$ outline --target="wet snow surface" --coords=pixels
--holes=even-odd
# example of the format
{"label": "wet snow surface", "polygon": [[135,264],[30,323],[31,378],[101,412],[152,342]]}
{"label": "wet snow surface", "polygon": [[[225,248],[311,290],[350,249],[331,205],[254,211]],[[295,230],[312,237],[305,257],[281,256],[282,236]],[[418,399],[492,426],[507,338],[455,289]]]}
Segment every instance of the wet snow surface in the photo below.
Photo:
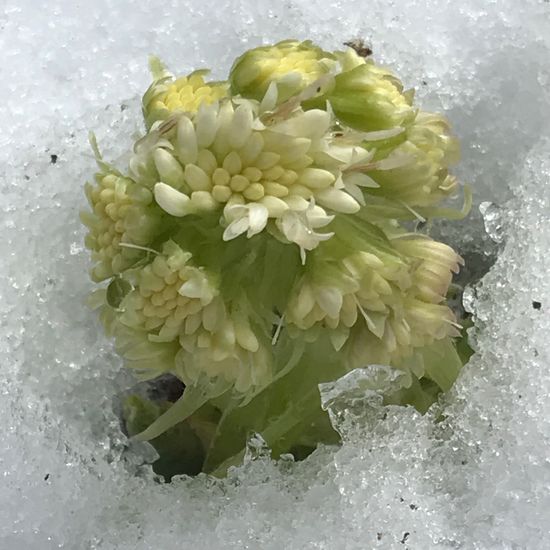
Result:
{"label": "wet snow surface", "polygon": [[[162,2],[105,0],[88,3],[53,0],[41,7],[33,0],[4,0],[0,17],[1,80],[0,191],[0,392],[0,547],[7,550],[90,549],[339,549],[542,549],[550,546],[550,278],[550,142],[545,134],[550,126],[550,4],[544,1],[333,1],[327,0]],[[177,73],[209,65],[217,78],[226,75],[232,59],[246,48],[290,37],[311,38],[330,49],[351,38],[364,37],[371,43],[377,60],[391,66],[416,93],[422,107],[446,112],[463,143],[463,159],[457,174],[473,186],[477,201],[468,224],[438,227],[439,232],[477,266],[494,264],[480,283],[468,289],[464,303],[476,317],[472,336],[477,352],[451,392],[424,417],[407,408],[382,408],[376,397],[361,389],[369,371],[356,372],[323,392],[345,441],[341,449],[323,448],[302,463],[259,458],[232,472],[225,482],[202,477],[159,484],[146,464],[155,456],[147,445],[127,442],[112,407],[115,396],[133,383],[84,301],[91,288],[78,211],[84,204],[83,183],[95,170],[86,132],[93,128],[108,159],[120,158],[140,128],[138,95],[148,86],[147,54],[158,54]]]}

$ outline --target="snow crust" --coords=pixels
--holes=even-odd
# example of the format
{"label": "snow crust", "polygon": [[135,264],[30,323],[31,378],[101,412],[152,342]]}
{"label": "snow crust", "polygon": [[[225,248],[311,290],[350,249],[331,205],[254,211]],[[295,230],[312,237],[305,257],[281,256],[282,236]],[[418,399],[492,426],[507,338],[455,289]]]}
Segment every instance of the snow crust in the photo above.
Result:
{"label": "snow crust", "polygon": [[[0,118],[3,127],[0,136],[0,419],[0,548],[11,549],[293,549],[493,549],[548,548],[550,532],[550,279],[550,97],[550,4],[545,1],[412,0],[406,3],[379,0],[197,1],[138,2],[130,0],[98,0],[92,3],[52,0],[40,8],[34,0],[4,0],[0,21]],[[472,336],[477,351],[452,390],[423,417],[409,408],[383,407],[369,385],[373,370],[357,371],[321,392],[345,440],[341,449],[321,448],[304,462],[271,461],[261,448],[251,446],[247,463],[222,482],[202,476],[161,485],[147,465],[155,456],[148,445],[129,442],[122,434],[114,405],[117,395],[133,384],[85,301],[91,287],[78,210],[84,206],[83,183],[95,170],[86,132],[93,129],[106,156],[123,163],[134,133],[140,130],[138,95],[148,86],[147,54],[158,54],[177,73],[208,65],[217,77],[225,76],[233,59],[246,48],[290,37],[311,38],[330,49],[351,38],[362,37],[371,43],[377,60],[390,65],[416,93],[422,107],[446,112],[463,143],[463,159],[457,174],[473,186],[477,204],[468,223],[456,226],[441,225],[436,230],[463,253],[478,275],[492,266],[481,282],[466,291],[465,306],[475,314]]]}

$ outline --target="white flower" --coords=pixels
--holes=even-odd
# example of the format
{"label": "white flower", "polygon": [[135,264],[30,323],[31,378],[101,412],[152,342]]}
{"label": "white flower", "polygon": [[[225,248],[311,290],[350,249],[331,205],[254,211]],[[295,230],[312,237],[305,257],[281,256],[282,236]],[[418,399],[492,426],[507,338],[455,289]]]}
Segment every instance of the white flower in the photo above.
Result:
{"label": "white flower", "polygon": [[256,203],[250,203],[245,205],[241,205],[237,204],[226,207],[224,211],[226,218],[233,219],[225,230],[223,236],[223,241],[228,241],[237,237],[246,232],[248,239],[262,231],[265,227],[267,223],[269,214],[268,210],[264,205]]}
{"label": "white flower", "polygon": [[277,220],[276,225],[283,234],[289,241],[297,244],[300,248],[300,253],[303,265],[305,264],[306,252],[315,249],[320,242],[330,239],[335,233],[319,233],[312,230],[328,225],[334,219],[334,215],[327,215],[325,211],[311,200],[306,208],[302,210],[294,210],[290,209],[284,212],[281,217]]}
{"label": "white flower", "polygon": [[136,273],[133,282],[134,289],[125,297],[122,307],[124,311],[120,318],[122,324],[138,330],[144,329],[148,331],[148,339],[152,342],[169,342],[174,340],[181,331],[188,318],[202,313],[218,294],[218,289],[214,278],[203,269],[190,265],[191,253],[183,251],[174,241],[168,241],[163,248],[163,253],[156,256],[152,263],[145,266]]}
{"label": "white flower", "polygon": [[202,305],[206,305],[210,303],[217,294],[217,290],[204,272],[200,269],[193,267],[188,267],[186,270],[187,281],[182,284],[178,291],[179,295],[192,299],[199,299]]}
{"label": "white flower", "polygon": [[341,182],[347,193],[353,197],[361,206],[365,206],[366,204],[362,189],[363,188],[376,188],[381,187],[371,177],[366,174],[357,172],[353,172],[346,174],[342,177]]}
{"label": "white flower", "polygon": [[264,123],[260,115],[262,109],[271,106],[277,91],[276,87],[269,87],[262,105],[255,101],[239,98],[201,106],[195,114],[180,113],[156,126],[136,145],[135,154],[131,161],[132,171],[143,180],[143,184],[153,188],[156,202],[169,215],[180,217],[223,208],[222,225],[226,227],[223,237],[227,242],[245,233],[249,238],[264,230],[273,231],[276,225],[286,238],[300,246],[303,259],[305,250],[312,250],[321,241],[330,238],[330,234],[317,233],[313,230],[329,223],[333,219],[325,210],[335,214],[352,214],[359,211],[363,198],[350,177],[348,188],[342,178],[342,169],[371,157],[371,153],[357,145],[357,139],[334,139],[332,132],[334,117],[331,110],[311,109],[303,112],[298,103],[291,111]]}

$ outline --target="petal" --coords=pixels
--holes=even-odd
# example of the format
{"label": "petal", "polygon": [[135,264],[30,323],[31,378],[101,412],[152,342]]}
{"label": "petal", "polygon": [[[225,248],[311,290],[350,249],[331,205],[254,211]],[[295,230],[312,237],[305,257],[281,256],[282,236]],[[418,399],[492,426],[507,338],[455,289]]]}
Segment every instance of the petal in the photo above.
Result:
{"label": "petal", "polygon": [[191,194],[191,203],[194,208],[199,211],[210,211],[216,209],[218,206],[218,204],[210,192],[206,191],[196,191]]}
{"label": "petal", "polygon": [[282,199],[289,207],[292,211],[305,211],[310,205],[309,201],[301,196],[296,195],[292,195]]}
{"label": "petal", "polygon": [[218,166],[216,157],[214,155],[210,150],[206,149],[201,149],[197,155],[197,159],[195,163],[209,175],[212,175]]}
{"label": "petal", "polygon": [[306,168],[301,173],[297,182],[304,185],[312,189],[324,189],[330,186],[335,180],[335,176],[331,172],[317,168]]}
{"label": "petal", "polygon": [[395,152],[388,157],[384,159],[380,160],[375,163],[375,169],[380,170],[389,170],[403,167],[408,165],[415,160],[414,156],[410,154],[399,152]]}
{"label": "petal", "polygon": [[301,137],[290,139],[287,137],[285,140],[285,145],[280,147],[278,150],[282,157],[282,164],[287,165],[297,161],[308,152],[311,147],[311,140],[307,138]]}
{"label": "petal", "polygon": [[360,188],[356,185],[352,183],[348,183],[345,188],[347,193],[351,195],[361,206],[365,206],[366,202],[363,193]]}
{"label": "petal", "polygon": [[199,109],[195,117],[196,135],[197,144],[201,148],[209,147],[213,142],[217,132],[219,123],[218,118],[218,105],[216,104],[208,105],[202,104]]}
{"label": "petal", "polygon": [[302,74],[297,71],[292,71],[285,74],[277,80],[279,83],[289,87],[296,87],[300,85],[302,81]]}
{"label": "petal", "polygon": [[238,152],[243,165],[248,166],[253,163],[260,154],[264,146],[264,141],[261,134],[258,132],[253,132],[242,149]]}
{"label": "petal", "polygon": [[228,148],[228,142],[227,140],[234,114],[234,104],[230,101],[225,101],[220,105],[218,117],[218,128],[214,142],[214,148],[222,150]]}
{"label": "petal", "polygon": [[327,240],[332,237],[335,233],[329,233],[323,234],[314,232],[306,223],[304,218],[304,214],[300,214],[289,210],[283,214],[282,218],[278,219],[276,223],[280,230],[289,241],[297,244],[302,248],[306,250],[312,250],[322,241]]}
{"label": "petal", "polygon": [[327,132],[331,123],[331,114],[325,111],[317,109],[312,109],[305,112],[302,118],[303,118],[306,124],[306,130],[303,136],[314,140],[323,137]]}
{"label": "petal", "polygon": [[272,218],[277,218],[281,216],[289,207],[287,203],[281,199],[271,196],[265,196],[258,202],[266,207],[268,212],[268,216]]}
{"label": "petal", "polygon": [[198,151],[197,137],[195,131],[192,121],[187,116],[182,116],[178,122],[177,128],[176,149],[179,158],[183,164],[196,163]]}
{"label": "petal", "polygon": [[318,202],[324,206],[339,212],[348,214],[357,213],[360,209],[360,205],[355,199],[348,194],[340,190],[333,188],[329,188],[316,192],[315,197]]}
{"label": "petal", "polygon": [[240,173],[242,169],[242,161],[239,155],[236,151],[232,151],[227,154],[223,162],[223,168],[231,175],[235,175]]}
{"label": "petal", "polygon": [[188,164],[185,168],[184,177],[185,175],[185,180],[189,186],[193,191],[209,191],[212,186],[209,176],[199,167],[193,164]]}
{"label": "petal", "polygon": [[386,325],[387,313],[369,312],[367,313],[363,312],[369,329],[374,335],[381,339],[384,335]]}
{"label": "petal", "polygon": [[213,332],[218,329],[221,324],[225,322],[226,316],[226,312],[224,304],[222,300],[218,299],[210,302],[202,311],[202,323],[205,329],[210,332]]}
{"label": "petal", "polygon": [[246,205],[242,204],[232,204],[228,203],[224,208],[224,216],[227,221],[232,222],[243,217],[246,217],[248,213],[248,209]]}
{"label": "petal", "polygon": [[254,235],[262,231],[266,226],[269,214],[267,208],[263,205],[256,203],[251,203],[248,205],[249,211],[249,227],[247,235],[249,238]]}
{"label": "petal", "polygon": [[313,162],[313,158],[308,155],[303,155],[291,162],[285,161],[285,168],[297,171],[302,170],[314,163]]}
{"label": "petal", "polygon": [[[186,317],[185,322],[184,332],[188,335],[193,333],[198,330],[201,325],[202,320],[201,313],[192,315]],[[206,311],[206,307],[205,309],[202,311]]]}
{"label": "petal", "polygon": [[160,180],[172,186],[177,188],[181,187],[184,182],[184,174],[183,169],[179,162],[175,159],[173,155],[164,149],[160,148],[156,148],[153,154],[154,163],[159,174]]}
{"label": "petal", "polygon": [[406,128],[400,127],[396,127],[387,130],[383,130],[364,133],[362,136],[365,141],[376,141],[388,139],[396,136],[404,132]]}
{"label": "petal", "polygon": [[293,311],[292,313],[296,320],[300,321],[309,314],[315,305],[315,298],[310,284],[305,283],[302,287],[299,294],[297,299],[293,302]]}
{"label": "petal", "polygon": [[347,187],[348,184],[352,184],[356,186],[362,187],[373,188],[379,188],[380,186],[375,180],[366,174],[358,172],[350,172],[348,173],[344,173],[343,178],[344,185]]}
{"label": "petal", "polygon": [[279,220],[277,220],[277,225],[287,239],[292,242],[298,242],[296,239],[307,230],[303,221],[296,212],[290,210],[285,212]]}
{"label": "petal", "polygon": [[266,170],[273,167],[278,163],[280,159],[280,155],[272,152],[261,152],[255,161],[254,164],[258,169],[262,170]]}
{"label": "petal", "polygon": [[320,307],[327,313],[329,317],[338,318],[341,309],[343,304],[343,297],[341,292],[336,287],[315,287],[315,298]]}
{"label": "petal", "polygon": [[228,141],[232,148],[240,148],[246,143],[252,132],[252,126],[254,117],[249,101],[240,105],[236,109],[228,131]]}
{"label": "petal", "polygon": [[248,323],[245,319],[240,319],[238,318],[234,320],[234,327],[236,340],[239,345],[246,350],[254,353],[258,351],[259,347],[259,343],[254,333],[251,329]]}
{"label": "petal", "polygon": [[172,187],[161,182],[158,182],[154,188],[154,194],[157,204],[165,211],[169,214],[174,216],[181,217],[189,213],[189,204],[190,198],[186,195],[178,191]]}
{"label": "petal", "polygon": [[249,228],[249,221],[247,217],[240,217],[229,224],[225,230],[223,234],[223,240],[228,241],[233,239],[241,235],[246,232]]}
{"label": "petal", "polygon": [[312,109],[290,119],[275,125],[270,128],[272,131],[298,137],[304,137],[312,139],[319,139],[325,135],[330,125],[331,117],[329,113],[318,109]]}
{"label": "petal", "polygon": [[277,102],[278,94],[277,83],[273,80],[269,85],[267,90],[261,102],[259,109],[261,113],[268,111],[272,111],[275,107]]}
{"label": "petal", "polygon": [[203,296],[204,290],[204,281],[196,276],[183,283],[182,286],[178,289],[178,293],[182,296],[194,299],[199,299]]}
{"label": "petal", "polygon": [[352,163],[353,153],[353,148],[347,145],[342,145],[333,143],[326,148],[325,153],[334,159],[346,164]]}
{"label": "petal", "polygon": [[351,161],[353,164],[369,162],[374,156],[376,152],[375,148],[368,150],[364,148],[356,145],[353,149],[353,152]]}
{"label": "petal", "polygon": [[317,205],[312,205],[307,209],[306,215],[308,223],[311,228],[320,228],[325,226],[332,222],[335,216],[333,215],[327,215],[326,211],[322,208]]}
{"label": "petal", "polygon": [[312,232],[312,234],[315,238],[316,242],[313,248],[320,242],[323,242],[328,240],[333,237],[335,233],[334,232],[324,233]]}

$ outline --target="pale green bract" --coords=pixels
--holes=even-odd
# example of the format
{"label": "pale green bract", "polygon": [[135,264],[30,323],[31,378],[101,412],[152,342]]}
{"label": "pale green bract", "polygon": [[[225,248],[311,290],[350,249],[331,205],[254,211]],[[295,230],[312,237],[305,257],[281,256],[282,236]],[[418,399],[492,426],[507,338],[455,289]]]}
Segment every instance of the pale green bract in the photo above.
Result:
{"label": "pale green bract", "polygon": [[219,471],[239,458],[247,430],[262,431],[276,452],[285,452],[299,445],[333,438],[318,404],[317,384],[335,379],[349,370],[375,363],[392,366],[405,372],[402,401],[421,402],[423,380],[447,390],[460,364],[450,338],[460,335],[460,328],[445,301],[448,287],[462,260],[451,248],[411,229],[411,224],[437,216],[456,217],[463,215],[440,205],[460,187],[448,170],[458,156],[458,146],[444,117],[413,107],[412,96],[392,73],[351,50],[328,53],[309,42],[286,41],[246,52],[234,64],[227,82],[205,82],[206,70],[177,79],[153,58],[154,81],[142,102],[148,132],[136,142],[125,176],[104,162],[95,148],[100,171],[86,191],[92,210],[81,215],[89,230],[86,243],[92,252],[92,279],[108,283],[93,296],[104,324],[127,363],[145,380],[170,372],[185,383],[185,392],[174,406],[148,409],[164,411],[139,437],[153,439],[183,420],[197,424],[204,409],[219,422],[202,439],[205,470]]}

